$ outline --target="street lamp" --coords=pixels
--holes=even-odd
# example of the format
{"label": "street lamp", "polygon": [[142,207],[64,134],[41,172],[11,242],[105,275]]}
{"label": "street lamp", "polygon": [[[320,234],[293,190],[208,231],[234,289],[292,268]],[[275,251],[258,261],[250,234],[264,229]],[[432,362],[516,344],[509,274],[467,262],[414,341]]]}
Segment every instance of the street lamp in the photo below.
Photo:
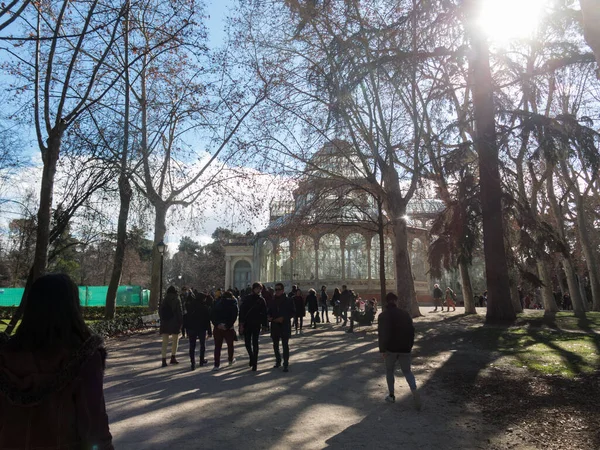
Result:
{"label": "street lamp", "polygon": [[161,257],[160,269],[160,273],[159,304],[162,304],[163,286],[163,274],[164,258],[164,254],[166,249],[166,245],[164,243],[162,239],[161,240],[157,245],[157,250]]}

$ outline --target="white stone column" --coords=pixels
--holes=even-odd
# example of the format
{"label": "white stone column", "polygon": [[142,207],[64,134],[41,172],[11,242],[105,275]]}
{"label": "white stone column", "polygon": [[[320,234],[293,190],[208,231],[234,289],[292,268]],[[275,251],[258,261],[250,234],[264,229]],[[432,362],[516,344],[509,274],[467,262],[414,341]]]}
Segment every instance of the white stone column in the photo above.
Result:
{"label": "white stone column", "polygon": [[342,275],[341,279],[344,280],[346,279],[346,274],[345,259],[345,239],[340,239],[341,257],[341,261]]}
{"label": "white stone column", "polygon": [[232,269],[231,267],[232,257],[227,255],[226,260],[226,269],[225,280],[225,284],[224,288],[229,290],[229,287],[232,281],[232,272],[231,274]]}

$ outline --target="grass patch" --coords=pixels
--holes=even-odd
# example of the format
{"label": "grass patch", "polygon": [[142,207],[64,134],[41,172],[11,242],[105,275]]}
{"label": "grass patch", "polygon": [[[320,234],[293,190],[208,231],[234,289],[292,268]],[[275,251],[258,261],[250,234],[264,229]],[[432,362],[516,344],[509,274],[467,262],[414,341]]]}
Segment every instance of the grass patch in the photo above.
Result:
{"label": "grass patch", "polygon": [[600,370],[600,313],[588,313],[588,319],[583,321],[567,312],[561,312],[552,318],[544,317],[543,312],[520,314],[516,324],[510,327],[488,326],[473,326],[469,328],[469,341],[476,342],[476,346],[490,352],[497,352],[503,364],[524,368],[541,375],[552,375],[570,378],[595,372]]}

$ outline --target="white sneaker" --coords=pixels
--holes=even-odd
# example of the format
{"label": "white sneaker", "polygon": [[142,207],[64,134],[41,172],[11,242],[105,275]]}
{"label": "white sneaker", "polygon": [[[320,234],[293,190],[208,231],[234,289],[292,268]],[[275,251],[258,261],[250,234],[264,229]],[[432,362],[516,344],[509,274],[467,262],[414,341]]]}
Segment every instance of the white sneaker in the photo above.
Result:
{"label": "white sneaker", "polygon": [[389,403],[395,403],[395,397],[390,395],[389,395],[387,397],[386,395],[385,401]]}
{"label": "white sneaker", "polygon": [[415,407],[418,411],[420,411],[422,407],[422,404],[419,391],[417,390],[411,390]]}
{"label": "white sneaker", "polygon": [[237,359],[235,358],[234,358],[230,361],[229,362],[229,366],[231,366],[236,363]]}
{"label": "white sneaker", "polygon": [[215,372],[220,370],[221,368],[218,366],[214,366],[212,370],[213,371]]}

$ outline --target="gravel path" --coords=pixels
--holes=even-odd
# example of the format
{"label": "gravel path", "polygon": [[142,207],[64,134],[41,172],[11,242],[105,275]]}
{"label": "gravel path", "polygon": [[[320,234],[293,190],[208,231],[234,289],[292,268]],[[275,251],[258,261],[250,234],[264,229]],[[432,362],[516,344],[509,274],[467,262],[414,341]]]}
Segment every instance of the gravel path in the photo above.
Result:
{"label": "gravel path", "polygon": [[290,342],[290,373],[272,368],[274,360],[270,337],[261,334],[258,372],[250,372],[246,351],[241,341],[236,342],[237,363],[218,372],[211,372],[213,340],[207,342],[208,365],[190,372],[187,339],[180,340],[179,365],[160,368],[160,338],[155,330],[108,341],[109,354],[105,379],[105,396],[116,449],[212,449],[222,448],[267,449],[315,449],[328,448],[351,449],[445,449],[534,448],[514,444],[506,435],[481,419],[481,413],[448,387],[447,381],[455,368],[474,358],[474,376],[486,364],[485,355],[478,357],[459,350],[465,346],[451,344],[445,336],[452,333],[452,319],[464,311],[459,307],[456,313],[428,314],[429,308],[423,308],[424,316],[415,321],[418,334],[414,352],[413,369],[422,393],[423,409],[419,413],[414,409],[408,387],[399,371],[396,383],[396,404],[388,404],[383,401],[387,393],[383,362],[377,348],[375,327],[358,329],[354,334],[347,334],[336,324],[321,324],[317,330],[306,329],[303,335],[293,336]]}

